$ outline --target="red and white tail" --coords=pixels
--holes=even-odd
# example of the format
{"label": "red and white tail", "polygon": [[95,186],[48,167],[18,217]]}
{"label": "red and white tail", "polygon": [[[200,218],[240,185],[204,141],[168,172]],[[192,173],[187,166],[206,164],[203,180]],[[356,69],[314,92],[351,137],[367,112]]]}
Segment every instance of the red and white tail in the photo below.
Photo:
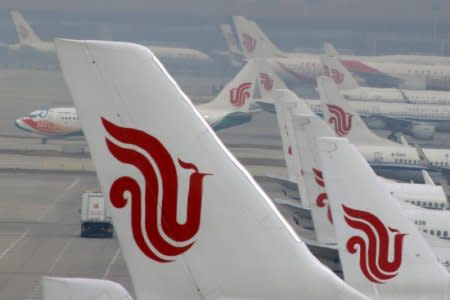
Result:
{"label": "red and white tail", "polygon": [[242,51],[247,59],[256,58],[271,58],[281,56],[283,56],[283,54],[269,39],[256,23],[245,18],[241,16],[234,16],[233,20],[236,30]]}
{"label": "red and white tail", "polygon": [[16,28],[16,29],[19,39],[20,44],[23,44],[31,46],[31,45],[39,43],[43,43],[42,42],[41,40],[33,30],[29,24],[24,18],[21,13],[15,10],[11,12],[11,16]]}
{"label": "red and white tail", "polygon": [[198,106],[199,110],[201,111],[205,109],[221,113],[242,112],[248,112],[253,101],[254,90],[255,88],[255,83],[257,79],[257,66],[255,62],[249,61],[241,70],[222,90],[216,97],[215,99],[208,103]]}
{"label": "red and white tail", "polygon": [[391,141],[380,137],[379,137],[370,130],[362,120],[356,111],[340,93],[333,81],[329,77],[321,76],[317,79],[324,119],[335,133],[339,137],[345,137],[349,139],[351,143],[358,145],[372,145],[376,146],[391,145],[399,145]]}
{"label": "red and white tail", "polygon": [[358,82],[354,79],[351,73],[344,67],[340,61],[339,53],[337,51],[331,44],[327,43],[324,46],[324,52],[325,54],[320,57],[324,75],[332,79],[337,86],[341,90],[345,90],[352,89],[360,87],[359,86]]}
{"label": "red and white tail", "polygon": [[293,130],[294,146],[295,144],[293,156],[299,161],[298,172],[300,172],[303,183],[303,187],[299,187],[302,203],[308,203],[307,207],[310,207],[317,241],[326,244],[335,244],[336,240],[331,213],[327,197],[326,188],[322,172],[322,168],[318,152],[317,141],[317,137],[333,137],[334,133],[327,126],[322,119],[313,113],[308,107],[304,101],[291,92],[286,92],[278,102],[295,102],[296,106],[288,111],[288,120],[290,120]]}
{"label": "red and white tail", "polygon": [[306,298],[323,299],[359,299],[364,298],[318,262],[299,239],[252,177],[227,150],[176,83],[149,49],[135,44],[112,42],[57,40],[56,44],[65,80],[78,110],[103,192],[109,196],[114,224],[138,299],[280,299],[295,299],[302,295]]}
{"label": "red and white tail", "polygon": [[431,249],[417,229],[408,219],[400,204],[390,194],[377,177],[362,155],[358,151],[347,139],[339,138],[320,138],[319,143],[320,154],[328,196],[331,206],[339,247],[339,254],[346,282],[368,296],[373,299],[449,299],[449,275],[438,261]]}

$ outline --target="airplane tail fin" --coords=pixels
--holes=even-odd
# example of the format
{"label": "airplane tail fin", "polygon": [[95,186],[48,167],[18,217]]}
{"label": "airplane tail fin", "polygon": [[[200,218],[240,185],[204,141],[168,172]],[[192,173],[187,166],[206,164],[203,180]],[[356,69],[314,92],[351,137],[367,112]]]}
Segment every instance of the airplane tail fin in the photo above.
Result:
{"label": "airplane tail fin", "polygon": [[319,151],[323,167],[325,182],[332,211],[339,247],[339,254],[346,282],[371,298],[384,299],[390,298],[403,299],[409,298],[422,299],[439,299],[448,298],[449,288],[449,275],[438,261],[431,249],[413,223],[409,221],[399,202],[394,199],[382,184],[364,158],[355,147],[348,140],[341,138],[320,138],[319,143]]}
{"label": "airplane tail fin", "polygon": [[346,284],[314,258],[251,176],[228,151],[169,74],[149,49],[135,44],[113,42],[56,40],[57,51],[66,82],[79,113],[102,189],[109,196],[114,225],[138,299],[237,299],[278,298],[280,291],[285,299],[294,299],[301,295],[318,299],[360,299],[364,297]]}
{"label": "airplane tail fin", "polygon": [[239,49],[239,45],[237,40],[234,35],[230,24],[222,24],[221,23],[220,28],[224,36],[229,52],[235,55],[242,55],[242,51]]}
{"label": "airplane tail fin", "polygon": [[247,59],[256,58],[270,58],[278,56],[285,56],[269,39],[261,29],[255,22],[249,20],[244,17],[240,16],[234,16],[233,20],[241,47],[244,54]]}
{"label": "airplane tail fin", "polygon": [[324,75],[333,79],[333,80],[340,90],[345,90],[352,89],[360,87],[359,86],[358,82],[354,79],[351,73],[344,67],[340,61],[339,54],[335,48],[329,43],[324,44],[324,52],[325,54],[320,57]]}
{"label": "airplane tail fin", "polygon": [[126,289],[119,284],[115,282],[107,280],[82,278],[68,278],[44,277],[41,282],[43,297],[44,300],[75,300],[98,299],[127,300],[132,300],[132,298],[126,290]]}
{"label": "airplane tail fin", "polygon": [[33,30],[32,28],[19,11],[13,10],[15,11],[11,11],[11,16],[16,28],[17,33],[18,35],[20,44],[32,45],[33,44],[42,42],[41,40]]}
{"label": "airplane tail fin", "polygon": [[298,189],[301,194],[301,200],[303,208],[309,208],[310,204],[307,198],[303,198],[303,194],[302,191],[306,188],[304,184],[303,177],[301,173],[301,167],[296,146],[297,146],[294,137],[294,132],[291,114],[291,110],[296,108],[298,103],[296,95],[288,89],[284,90],[277,90],[272,95],[275,105],[276,114],[282,142],[284,156],[288,173],[288,176],[291,181],[297,182]]}
{"label": "airplane tail fin", "polygon": [[354,144],[377,145],[377,146],[398,144],[386,139],[379,137],[370,130],[349,103],[339,92],[336,86],[330,78],[321,75],[318,79],[318,85],[321,103],[325,120],[333,130],[337,136],[346,137]]}
{"label": "airplane tail fin", "polygon": [[257,79],[257,67],[255,62],[249,61],[241,70],[222,90],[215,99],[208,103],[203,105],[203,107],[211,108],[218,111],[238,112],[248,112],[252,103],[255,89],[255,83]]}
{"label": "airplane tail fin", "polygon": [[317,152],[316,138],[322,136],[334,136],[333,132],[327,126],[321,118],[314,114],[303,100],[297,97],[294,93],[289,90],[278,90],[278,95],[275,99],[277,116],[282,138],[286,161],[289,169],[289,164],[291,164],[291,173],[295,175],[301,197],[302,206],[311,210],[317,241],[328,244],[336,243],[336,240],[330,212],[327,206],[326,192],[323,180],[320,162]]}
{"label": "airplane tail fin", "polygon": [[232,28],[230,24],[221,24],[220,27],[225,39],[228,49],[228,55],[233,66],[241,66],[245,63],[245,58],[243,53],[241,49],[239,48],[239,44],[233,32]]}

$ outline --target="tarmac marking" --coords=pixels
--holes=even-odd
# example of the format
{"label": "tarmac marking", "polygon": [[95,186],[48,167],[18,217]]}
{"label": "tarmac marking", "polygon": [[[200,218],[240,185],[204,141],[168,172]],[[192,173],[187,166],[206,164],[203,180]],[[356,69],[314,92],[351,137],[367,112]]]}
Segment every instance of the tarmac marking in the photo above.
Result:
{"label": "tarmac marking", "polygon": [[11,245],[0,254],[0,260],[10,251],[27,235],[29,231],[28,230],[24,232],[23,232],[19,238],[14,241]]}
{"label": "tarmac marking", "polygon": [[70,190],[74,187],[76,186],[80,179],[80,177],[79,177],[73,181],[61,194],[56,197],[51,206],[50,206],[39,216],[37,220],[38,222],[42,221],[45,217],[47,217],[50,212],[54,209],[54,205],[63,199],[64,195]]}
{"label": "tarmac marking", "polygon": [[108,265],[103,275],[104,280],[107,276],[109,276],[110,270],[111,272],[112,267],[116,261],[120,253],[120,247],[119,247],[116,252],[115,254]]}

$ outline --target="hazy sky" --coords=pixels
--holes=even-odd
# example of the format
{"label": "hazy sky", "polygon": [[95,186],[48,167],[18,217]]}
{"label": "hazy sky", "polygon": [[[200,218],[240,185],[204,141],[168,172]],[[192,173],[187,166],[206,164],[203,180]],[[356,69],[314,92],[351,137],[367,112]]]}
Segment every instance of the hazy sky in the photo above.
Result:
{"label": "hazy sky", "polygon": [[317,18],[335,20],[359,20],[363,19],[376,20],[401,20],[414,21],[431,20],[438,17],[441,22],[450,22],[450,0],[69,0],[0,0],[0,9],[7,10],[15,8],[29,11],[89,13],[117,13],[159,15],[219,16],[242,15],[255,17],[298,18],[306,19]]}

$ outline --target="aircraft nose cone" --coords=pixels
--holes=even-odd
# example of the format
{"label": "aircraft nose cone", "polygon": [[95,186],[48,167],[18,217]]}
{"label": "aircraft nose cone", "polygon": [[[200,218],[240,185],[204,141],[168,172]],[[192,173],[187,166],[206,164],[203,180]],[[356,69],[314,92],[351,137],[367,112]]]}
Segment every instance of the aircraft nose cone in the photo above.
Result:
{"label": "aircraft nose cone", "polygon": [[15,126],[19,128],[19,129],[23,129],[22,122],[21,118],[17,119],[15,121]]}

